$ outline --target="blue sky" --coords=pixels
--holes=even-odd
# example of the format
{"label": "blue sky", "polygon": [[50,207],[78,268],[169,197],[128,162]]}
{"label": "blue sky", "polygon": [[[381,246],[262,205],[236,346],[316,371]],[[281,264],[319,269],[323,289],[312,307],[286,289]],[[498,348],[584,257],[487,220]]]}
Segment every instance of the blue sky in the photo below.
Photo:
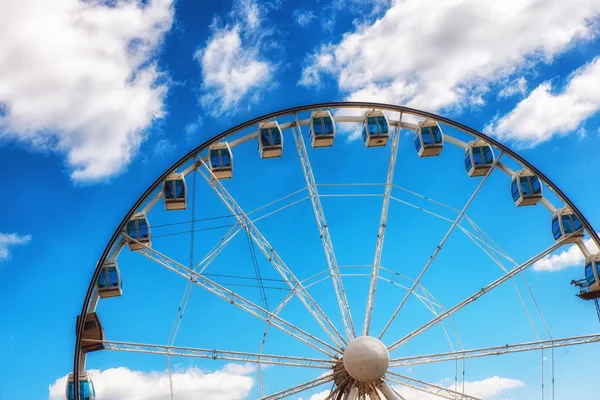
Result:
{"label": "blue sky", "polygon": [[[0,302],[0,354],[0,399],[61,399],[65,376],[71,367],[75,320],[96,261],[123,215],[156,177],[194,146],[230,127],[261,114],[296,105],[337,100],[362,100],[405,105],[439,113],[492,135],[519,152],[559,185],[597,228],[600,224],[595,177],[600,137],[600,4],[593,0],[512,2],[383,0],[257,1],[200,2],[180,0],[110,1],[8,0],[0,4],[0,166],[6,195],[0,197],[0,275],[5,283]],[[110,339],[165,344],[186,282],[126,249],[118,258],[124,275],[124,297],[103,302],[98,309]],[[519,262],[552,244],[548,213],[541,206],[517,210],[510,200],[507,176],[495,171],[467,213]],[[581,254],[566,246],[526,273],[554,337],[597,333],[599,325],[592,305],[578,300],[569,282],[583,277]],[[177,344],[257,352],[264,324],[194,288]],[[252,143],[235,150],[235,177],[224,184],[247,212],[305,186],[289,130],[283,158],[261,162]],[[446,148],[440,158],[419,160],[414,153],[411,135],[402,133],[394,183],[461,209],[479,181],[465,177],[458,148]],[[466,349],[536,339],[513,288],[507,285],[456,314],[455,322]],[[422,282],[447,308],[503,274],[465,235],[455,232]],[[109,352],[91,355],[88,368],[96,371],[99,400],[164,398],[166,358]],[[322,199],[340,265],[371,264],[382,198],[329,198]],[[448,224],[393,202],[382,263],[394,270],[415,277],[448,229]],[[299,277],[306,278],[326,266],[309,202],[305,201],[257,224]],[[467,362],[467,387],[483,398],[529,399],[540,395],[540,352]],[[333,149],[309,152],[318,183],[384,182],[389,148],[366,150],[350,129],[342,129]],[[178,358],[176,379],[190,390],[177,398],[251,399],[259,396],[255,369],[249,366]],[[556,351],[556,398],[583,398],[584,388],[596,376],[582,367],[600,353],[597,344]],[[253,274],[245,237],[239,235],[210,268],[215,273]],[[276,391],[315,378],[319,373],[272,368],[265,370],[266,391]],[[430,318],[419,303],[410,301],[388,335],[399,338]],[[381,282],[373,326],[379,330],[405,293]],[[225,214],[226,210],[203,180],[198,176],[196,205],[202,219]],[[396,353],[449,351],[441,329],[435,328]],[[455,366],[438,364],[401,371],[444,386],[454,379]],[[356,323],[361,324],[368,280],[344,277]],[[189,261],[189,234],[156,239],[156,245],[182,263]],[[305,354],[306,348],[275,332],[264,350],[276,353]],[[221,229],[198,232],[194,251],[196,263],[225,232]],[[291,303],[281,315],[321,335],[299,303]],[[327,282],[311,291],[336,322],[340,319]],[[151,225],[190,220],[190,210],[177,215],[153,210]],[[278,277],[261,254],[258,259],[265,278]],[[261,301],[256,288],[239,288],[250,300]],[[303,399],[322,399],[324,387],[304,395]],[[285,294],[275,289],[267,292],[272,305]],[[348,193],[349,189],[323,188],[323,194]],[[398,191],[398,197],[419,204],[419,199]],[[409,400],[428,399],[406,391]],[[541,337],[545,336],[540,320],[534,320]],[[551,364],[546,353],[546,379]],[[170,226],[162,234],[178,231]]]}

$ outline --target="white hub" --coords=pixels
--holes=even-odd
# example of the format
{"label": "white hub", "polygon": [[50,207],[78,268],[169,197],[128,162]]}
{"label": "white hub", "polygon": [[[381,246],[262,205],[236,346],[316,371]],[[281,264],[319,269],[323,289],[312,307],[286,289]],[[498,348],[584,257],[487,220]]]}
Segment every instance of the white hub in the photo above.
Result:
{"label": "white hub", "polygon": [[361,382],[368,383],[375,381],[383,377],[389,366],[389,354],[385,345],[379,340],[373,337],[367,336],[361,336],[351,341],[344,352],[343,359],[344,368],[351,377]]}

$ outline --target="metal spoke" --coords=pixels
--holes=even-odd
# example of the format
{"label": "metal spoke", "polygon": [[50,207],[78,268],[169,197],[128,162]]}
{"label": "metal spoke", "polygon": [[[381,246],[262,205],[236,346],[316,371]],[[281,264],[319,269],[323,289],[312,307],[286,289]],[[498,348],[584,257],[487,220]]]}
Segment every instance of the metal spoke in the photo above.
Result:
{"label": "metal spoke", "polygon": [[273,394],[268,396],[261,397],[259,400],[275,400],[280,399],[294,395],[319,386],[329,382],[333,381],[335,376],[334,374],[329,374],[311,381],[306,382],[302,384]]}
{"label": "metal spoke", "polygon": [[489,176],[494,169],[495,165],[501,157],[503,153],[501,152],[483,178],[482,178],[477,187],[460,212],[452,224],[439,244],[434,251],[409,290],[404,297],[386,324],[379,336],[380,340],[388,329],[406,302],[410,295],[417,286],[424,275],[443,247],[446,242],[465,214],[468,208],[472,203],[476,196],[480,191]]}
{"label": "metal spoke", "polygon": [[[369,291],[363,329],[363,335],[368,337],[369,333],[371,320],[380,266],[388,215],[389,205],[393,182],[399,138],[400,136],[398,127],[395,129],[390,155],[381,212],[373,264],[371,275]],[[402,118],[402,114],[400,114],[399,123]]]}
{"label": "metal spoke", "polygon": [[453,400],[481,400],[480,398],[462,393],[417,379],[409,377],[389,371],[386,374],[386,379],[391,382],[433,395]]}
{"label": "metal spoke", "polygon": [[377,390],[378,388],[387,400],[404,400],[406,399],[399,394],[391,387],[384,381],[382,379],[377,385]]}
{"label": "metal spoke", "polygon": [[390,367],[401,367],[422,364],[450,361],[473,358],[492,356],[522,352],[533,351],[545,349],[581,345],[600,342],[600,334],[593,334],[591,335],[579,336],[566,338],[546,340],[516,344],[509,344],[501,346],[459,351],[418,356],[397,358],[390,361]]}
{"label": "metal spoke", "polygon": [[210,169],[203,160],[200,160],[207,173],[206,173],[199,168],[198,171],[221,199],[226,206],[248,233],[263,253],[303,304],[308,311],[335,344],[342,348],[345,341],[343,337],[328,318],[296,277],[242,209],[214,175]]}
{"label": "metal spoke", "polygon": [[483,295],[499,286],[536,262],[540,259],[544,257],[563,245],[565,238],[563,240],[555,243],[545,250],[519,266],[511,270],[511,271],[479,291],[448,310],[442,313],[432,320],[404,337],[395,342],[390,346],[388,348],[389,352],[393,350],[417,336],[442,320],[476,300]]}
{"label": "metal spoke", "polygon": [[[271,324],[291,336],[301,341],[331,357],[336,358],[336,353],[341,353],[340,349],[334,347],[297,327],[221,285],[173,260],[150,247],[145,247],[137,252],[154,261],[160,265],[170,270],[228,302],[244,310],[250,314],[262,320]],[[138,242],[134,239],[124,234],[122,235],[128,240]]]}
{"label": "metal spoke", "polygon": [[320,200],[316,183],[302,134],[297,115],[295,115],[296,127],[292,127],[292,131],[312,205],[318,227],[319,233],[327,262],[346,334],[349,339],[354,339],[356,335],[350,310],[344,289],[328,227]]}
{"label": "metal spoke", "polygon": [[230,361],[248,363],[261,363],[265,364],[289,366],[322,369],[332,369],[335,363],[335,360],[330,360],[302,357],[279,355],[262,354],[243,352],[187,347],[168,345],[159,345],[105,340],[103,341],[83,339],[87,342],[103,343],[106,350],[136,353],[140,353],[208,359]]}

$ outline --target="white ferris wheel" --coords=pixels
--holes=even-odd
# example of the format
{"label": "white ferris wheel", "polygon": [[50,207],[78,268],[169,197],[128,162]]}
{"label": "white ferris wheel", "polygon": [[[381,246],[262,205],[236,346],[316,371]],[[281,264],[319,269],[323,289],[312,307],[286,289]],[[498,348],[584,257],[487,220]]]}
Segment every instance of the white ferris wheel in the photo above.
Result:
{"label": "white ferris wheel", "polygon": [[[591,253],[588,243],[600,244],[600,238],[583,215],[553,181],[509,148],[477,131],[447,118],[405,107],[373,103],[339,102],[303,106],[271,113],[236,126],[199,145],[161,175],[133,205],[112,236],[96,266],[77,323],[74,368],[66,387],[67,400],[93,400],[103,389],[95,386],[88,371],[100,358],[105,366],[116,353],[159,359],[168,370],[171,398],[177,399],[177,381],[173,379],[174,360],[187,359],[205,363],[248,363],[256,366],[255,398],[274,400],[330,389],[327,399],[411,399],[407,393],[423,392],[433,398],[477,400],[464,384],[469,375],[481,370],[512,368],[509,359],[520,354],[536,361],[534,374],[541,372],[541,395],[555,399],[555,349],[600,342],[600,334],[583,334],[575,325],[567,336],[552,332],[559,318],[546,303],[568,301],[538,294],[525,272],[564,246],[576,246],[585,260],[583,279],[574,281],[580,298],[596,303],[600,293],[600,256]],[[148,327],[165,319],[169,327],[156,332]],[[451,382],[424,379],[428,376],[453,377]],[[339,130],[349,132],[358,139],[351,143]],[[198,320],[212,323],[199,330]],[[504,247],[515,247],[514,255]]]}

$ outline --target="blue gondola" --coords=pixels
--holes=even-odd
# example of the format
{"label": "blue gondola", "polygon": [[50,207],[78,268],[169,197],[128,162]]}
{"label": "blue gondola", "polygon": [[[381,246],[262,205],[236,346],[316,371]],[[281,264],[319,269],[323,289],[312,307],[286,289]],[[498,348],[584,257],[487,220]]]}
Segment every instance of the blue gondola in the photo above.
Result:
{"label": "blue gondola", "polygon": [[389,132],[389,122],[383,111],[379,110],[375,110],[365,113],[365,118],[363,123],[362,138],[367,148],[368,147],[377,147],[386,146],[390,135]]}
{"label": "blue gondola", "polygon": [[113,261],[109,261],[104,263],[101,270],[96,284],[98,295],[102,298],[116,297],[122,295],[121,275],[117,263]]}
{"label": "blue gondola", "polygon": [[232,177],[233,165],[233,157],[231,149],[227,142],[220,142],[211,146],[209,150],[209,166],[216,179],[227,179]]}
{"label": "blue gondola", "polygon": [[183,173],[173,173],[167,177],[163,184],[163,192],[164,202],[166,210],[185,210],[187,206],[187,185]]}
{"label": "blue gondola", "polygon": [[581,239],[584,235],[583,225],[577,216],[567,207],[559,210],[554,214],[552,221],[552,225],[551,223],[553,237],[556,241],[565,240],[565,243],[574,243]]}
{"label": "blue gondola", "polygon": [[316,111],[311,114],[311,118],[309,136],[312,148],[327,147],[331,147],[334,142],[336,129],[331,112],[327,111]]}
{"label": "blue gondola", "polygon": [[522,170],[516,172],[511,181],[511,194],[513,200],[517,206],[528,206],[537,204],[543,197],[543,191],[541,182],[537,177],[527,170]]}
{"label": "blue gondola", "polygon": [[483,141],[478,139],[476,141],[469,143],[465,151],[464,160],[465,169],[468,173],[469,177],[485,176],[492,167],[494,163],[494,154],[491,146]]}
{"label": "blue gondola", "polygon": [[417,153],[419,157],[423,157],[436,156],[440,154],[444,145],[444,137],[441,129],[437,122],[429,120],[426,120],[420,123],[415,133],[414,142]]}
{"label": "blue gondola", "polygon": [[588,285],[589,292],[588,297],[595,298],[600,297],[600,254],[595,255],[587,258],[585,262],[585,269],[584,267],[585,278]]}
{"label": "blue gondola", "polygon": [[[95,389],[92,381],[87,372],[85,372],[79,376],[79,400],[93,400],[96,398]],[[75,397],[74,382],[74,378],[72,372],[68,376],[66,391],[66,400],[73,400]]]}
{"label": "blue gondola", "polygon": [[259,137],[258,139],[259,153],[262,159],[274,158],[281,157],[283,148],[283,135],[281,130],[277,121],[271,121],[260,124],[259,128]]}
{"label": "blue gondola", "polygon": [[127,224],[126,230],[125,234],[129,237],[127,240],[129,248],[133,251],[142,249],[142,248],[151,246],[151,232],[149,223],[145,213],[140,212],[134,215]]}

